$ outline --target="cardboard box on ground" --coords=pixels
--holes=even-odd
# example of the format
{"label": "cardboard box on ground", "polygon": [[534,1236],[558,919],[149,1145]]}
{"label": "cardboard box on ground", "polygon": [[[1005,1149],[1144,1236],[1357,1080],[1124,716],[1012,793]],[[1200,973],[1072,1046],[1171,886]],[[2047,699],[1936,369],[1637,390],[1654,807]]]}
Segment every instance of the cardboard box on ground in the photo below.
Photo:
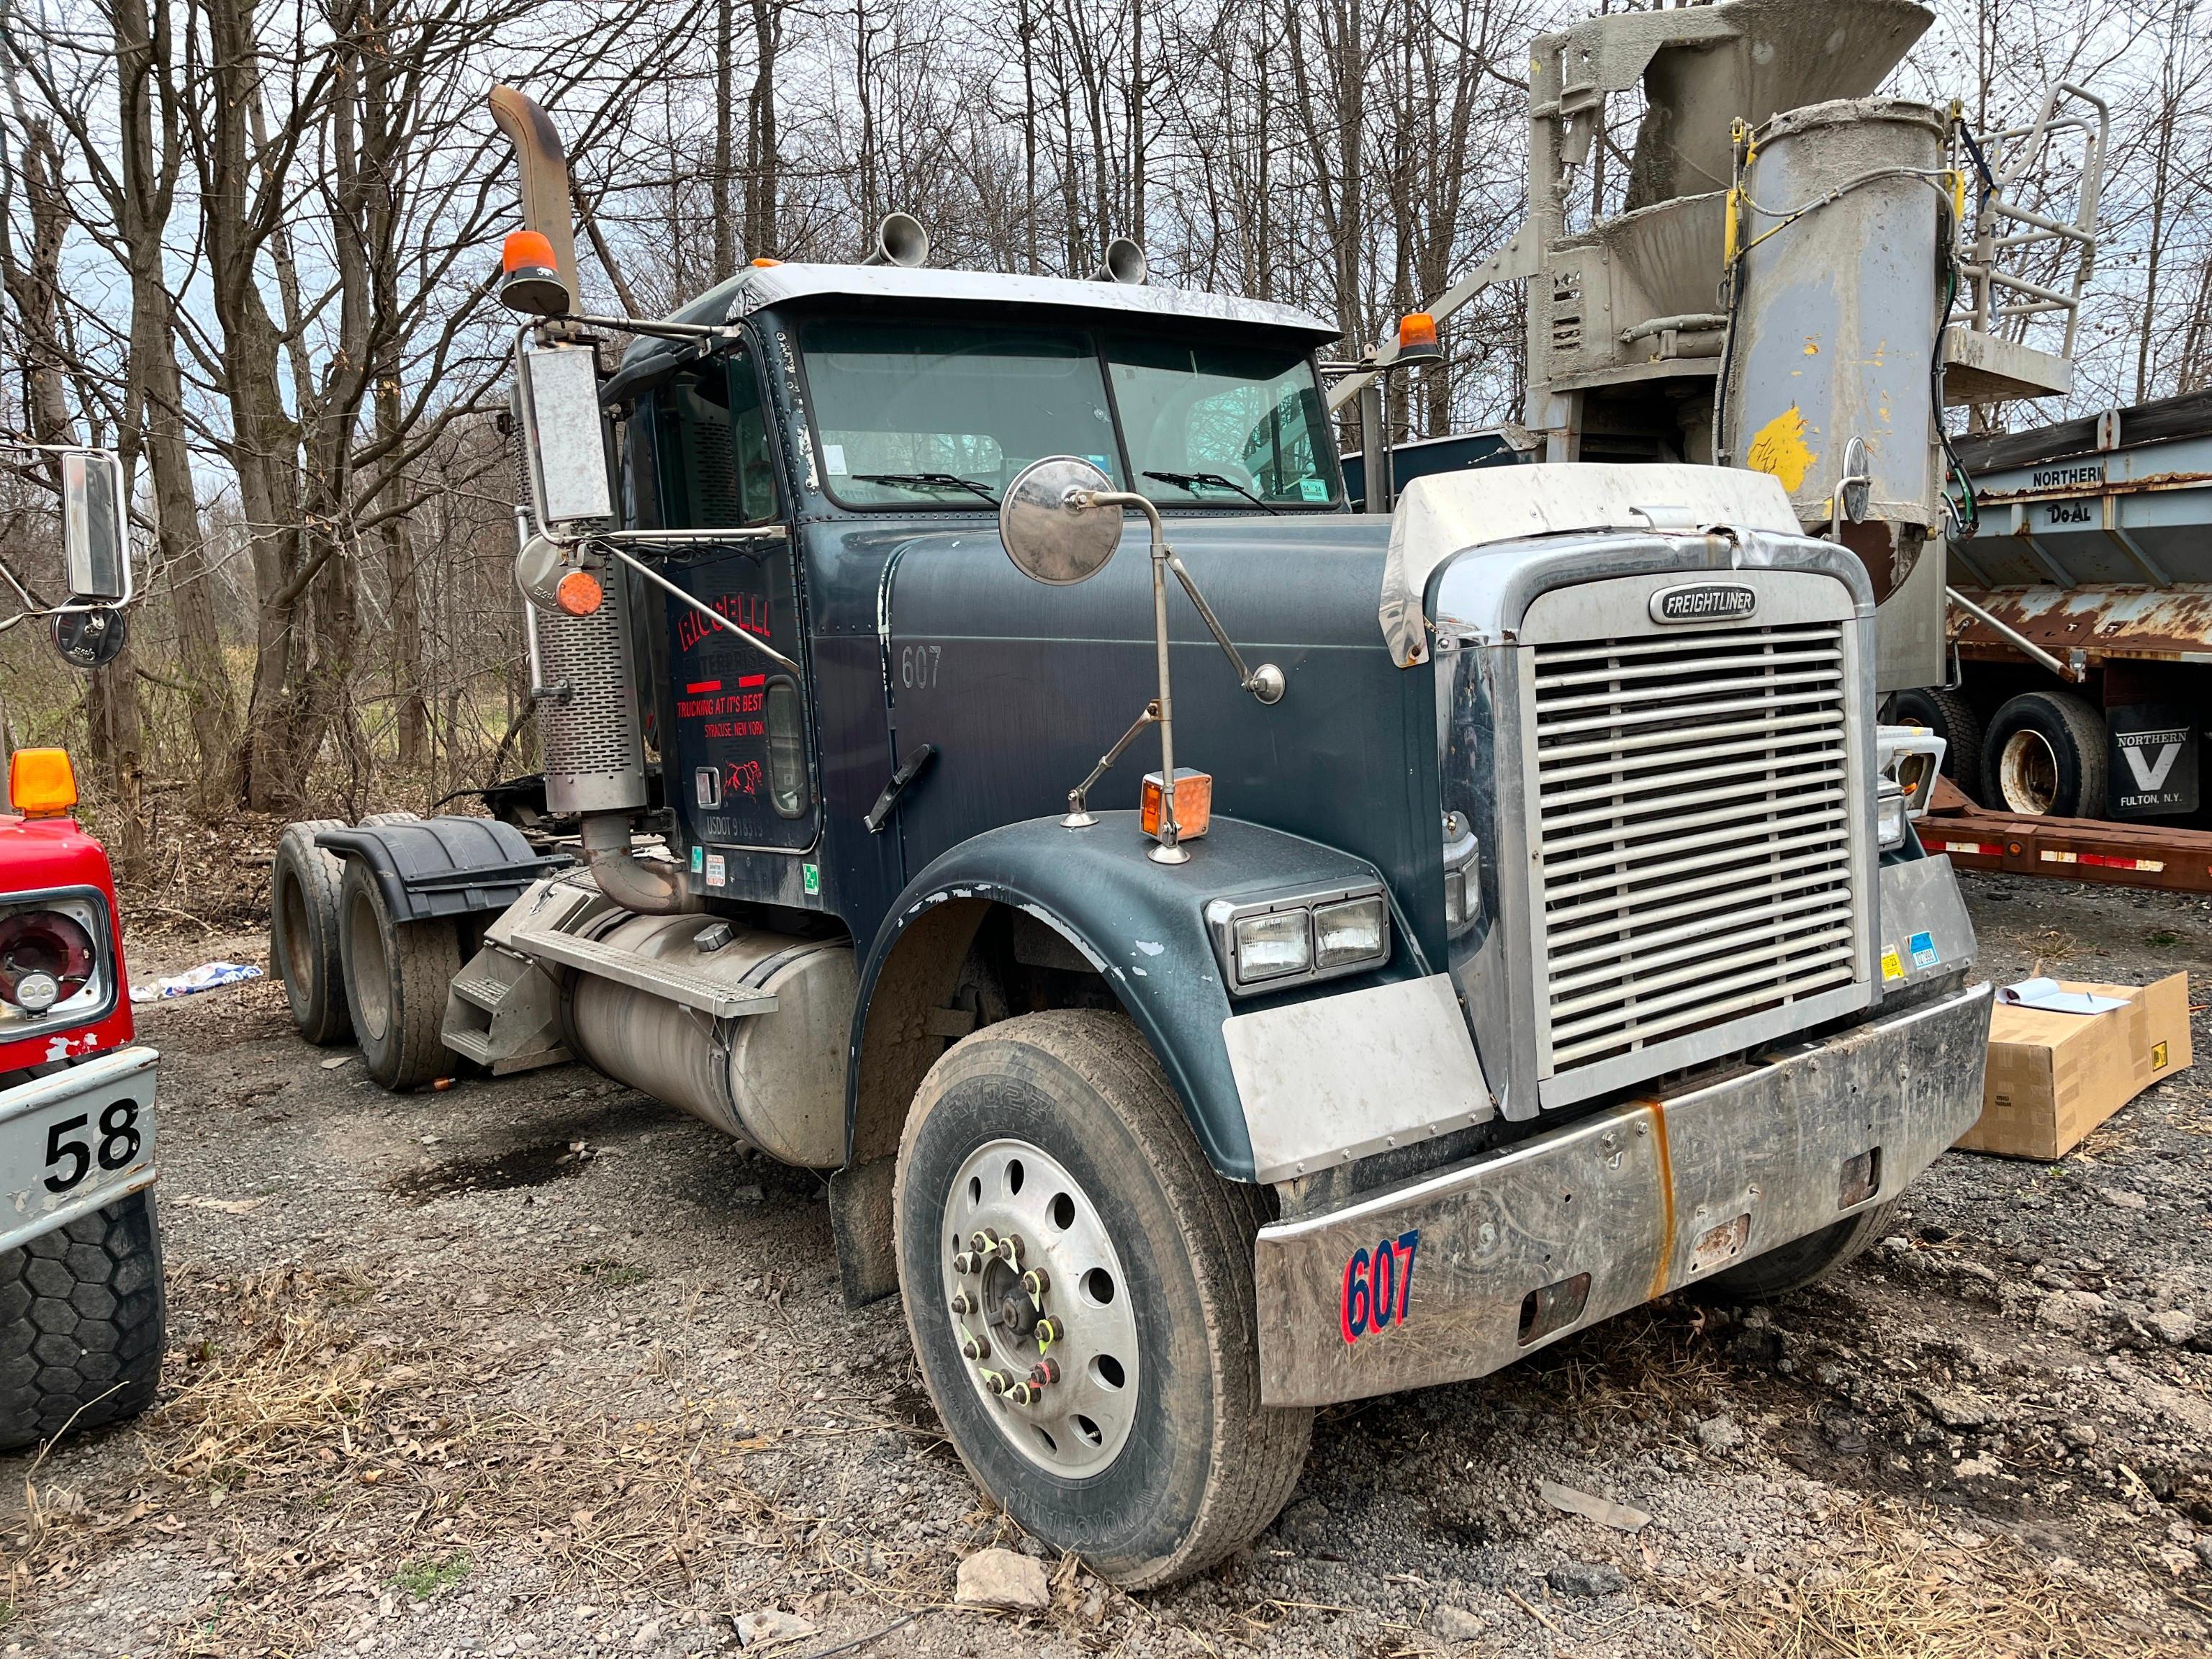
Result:
{"label": "cardboard box on ground", "polygon": [[2187,974],[2177,973],[2142,988],[2061,981],[2063,989],[2123,1000],[2125,1006],[2094,1014],[2061,1012],[1999,1003],[1992,1013],[1983,1114],[1956,1145],[1965,1150],[2048,1161],[2061,1158],[2142,1090],[2192,1064]]}

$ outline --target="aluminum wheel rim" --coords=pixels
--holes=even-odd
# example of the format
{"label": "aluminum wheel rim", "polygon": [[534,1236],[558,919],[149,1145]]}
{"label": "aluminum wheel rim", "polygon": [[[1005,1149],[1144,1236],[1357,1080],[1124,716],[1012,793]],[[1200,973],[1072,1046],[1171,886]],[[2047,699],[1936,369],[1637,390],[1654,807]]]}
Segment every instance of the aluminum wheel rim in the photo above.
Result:
{"label": "aluminum wheel rim", "polygon": [[2058,768],[2057,756],[2046,737],[2031,729],[2022,729],[2008,736],[2000,757],[1999,786],[2007,807],[2013,811],[2039,816],[2053,812],[2058,793]]}
{"label": "aluminum wheel rim", "polygon": [[[1004,1438],[1030,1463],[1058,1475],[1091,1476],[1108,1468],[1126,1444],[1134,1424],[1139,1381],[1137,1328],[1127,1283],[1110,1233],[1089,1194],[1058,1160],[1026,1140],[1000,1138],[977,1148],[962,1163],[947,1192],[940,1261],[941,1306],[969,1381]],[[1043,1273],[1041,1296],[1031,1293],[1030,1274]]]}

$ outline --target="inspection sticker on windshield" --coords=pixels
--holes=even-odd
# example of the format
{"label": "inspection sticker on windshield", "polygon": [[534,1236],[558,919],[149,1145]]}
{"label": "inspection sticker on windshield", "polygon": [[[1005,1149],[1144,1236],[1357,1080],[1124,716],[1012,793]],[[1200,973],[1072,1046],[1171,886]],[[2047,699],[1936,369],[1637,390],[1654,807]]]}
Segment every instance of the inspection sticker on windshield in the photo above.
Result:
{"label": "inspection sticker on windshield", "polygon": [[1310,501],[1326,501],[1328,498],[1329,491],[1327,481],[1317,478],[1306,478],[1301,480],[1299,485],[1302,499]]}
{"label": "inspection sticker on windshield", "polygon": [[1940,962],[1940,955],[1929,932],[1921,932],[1911,935],[1907,943],[1913,967],[1917,971],[1936,967]]}
{"label": "inspection sticker on windshield", "polygon": [[823,446],[824,463],[827,471],[833,475],[846,476],[848,470],[844,445],[825,442]]}

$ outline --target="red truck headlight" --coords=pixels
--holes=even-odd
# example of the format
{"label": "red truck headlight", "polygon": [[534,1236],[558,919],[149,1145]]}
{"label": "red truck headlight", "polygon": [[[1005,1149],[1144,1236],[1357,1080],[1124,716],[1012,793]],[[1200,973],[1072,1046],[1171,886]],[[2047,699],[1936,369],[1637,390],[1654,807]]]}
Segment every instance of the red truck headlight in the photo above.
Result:
{"label": "red truck headlight", "polygon": [[0,904],[0,1041],[15,1041],[41,1029],[81,1025],[106,1016],[114,1003],[116,981],[111,928],[104,898],[94,891],[30,894]]}

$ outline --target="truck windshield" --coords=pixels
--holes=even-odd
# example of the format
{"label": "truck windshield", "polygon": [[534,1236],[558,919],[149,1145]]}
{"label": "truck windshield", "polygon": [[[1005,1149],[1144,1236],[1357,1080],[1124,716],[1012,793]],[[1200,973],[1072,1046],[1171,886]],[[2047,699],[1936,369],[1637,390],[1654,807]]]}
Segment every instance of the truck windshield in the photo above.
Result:
{"label": "truck windshield", "polygon": [[1105,343],[1112,386],[1138,487],[1162,503],[1203,501],[1233,505],[1247,500],[1267,507],[1330,505],[1338,500],[1338,475],[1332,446],[1315,439],[1328,429],[1320,391],[1305,355],[1294,346],[1189,345],[1156,338],[1113,337]]}
{"label": "truck windshield", "polygon": [[1117,488],[1141,489],[1164,505],[1267,508],[1329,507],[1341,501],[1338,468],[1318,384],[1307,356],[1296,343],[1204,345],[1063,326],[1022,327],[933,320],[820,319],[803,325],[800,335],[819,458],[830,496],[846,506],[983,509],[1031,461],[1057,453],[1086,457],[1107,472]]}
{"label": "truck windshield", "polygon": [[1006,483],[1033,460],[1056,454],[1086,456],[1126,486],[1097,349],[1086,334],[1073,329],[1025,329],[944,323],[826,320],[806,325],[801,336],[822,465],[832,497],[849,506],[933,504],[975,509],[1000,497]]}

